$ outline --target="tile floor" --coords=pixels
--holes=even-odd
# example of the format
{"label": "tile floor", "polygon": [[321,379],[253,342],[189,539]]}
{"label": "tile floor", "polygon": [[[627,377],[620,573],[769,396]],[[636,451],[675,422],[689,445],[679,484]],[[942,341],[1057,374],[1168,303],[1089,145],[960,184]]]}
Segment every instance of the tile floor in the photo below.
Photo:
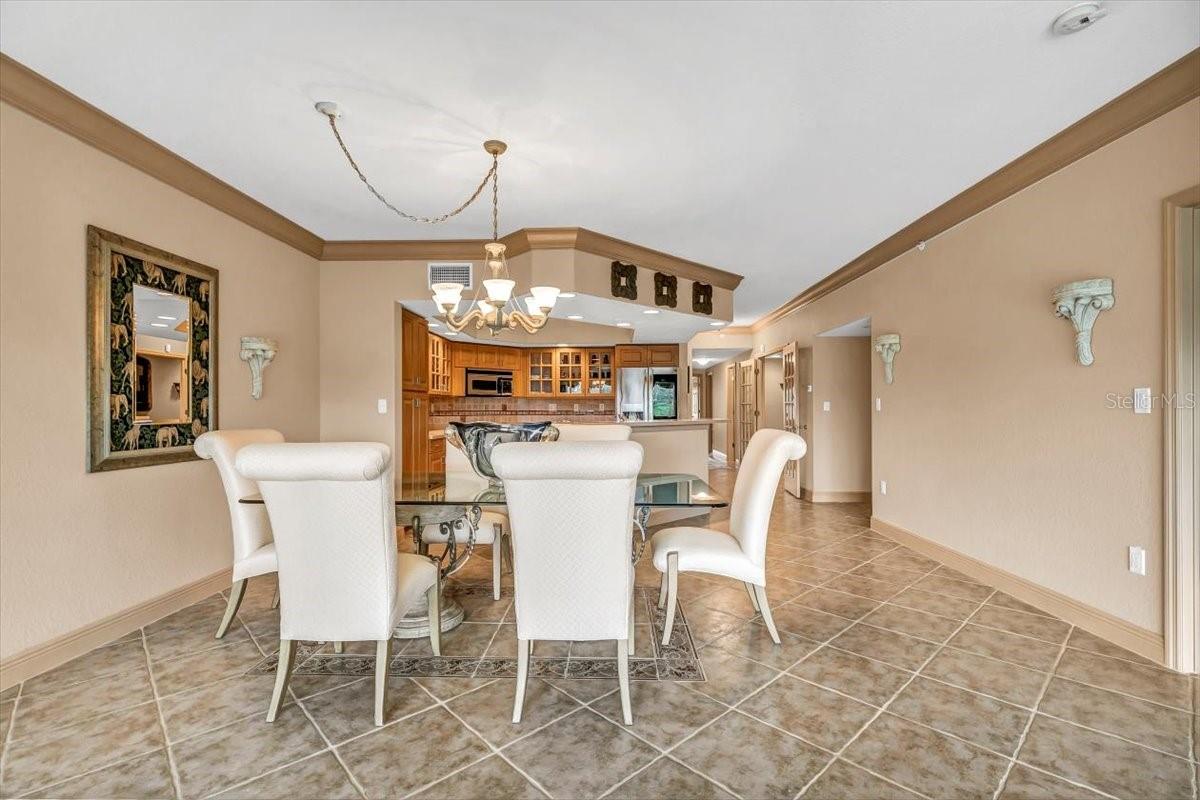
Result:
{"label": "tile floor", "polygon": [[[296,676],[291,700],[273,726],[263,722],[272,677],[246,672],[274,649],[277,630],[270,579],[253,581],[236,628],[221,642],[212,638],[224,601],[215,596],[0,694],[0,792],[4,797],[491,798],[1130,798],[1196,798],[1199,686],[870,532],[862,506],[813,506],[782,495],[776,503],[768,559],[769,591],[784,644],[772,646],[740,584],[686,575],[680,591],[707,681],[634,683],[634,726],[619,725],[619,703],[611,680],[531,680],[523,724],[509,724],[513,684],[510,678],[392,678],[385,727],[371,725],[371,680],[352,676]],[[456,580],[465,585],[490,581],[490,565],[481,555]],[[508,599],[468,610],[480,624],[504,620]],[[655,586],[658,574],[645,562],[638,569],[639,584]],[[715,470],[713,483],[728,490],[732,473]]]}

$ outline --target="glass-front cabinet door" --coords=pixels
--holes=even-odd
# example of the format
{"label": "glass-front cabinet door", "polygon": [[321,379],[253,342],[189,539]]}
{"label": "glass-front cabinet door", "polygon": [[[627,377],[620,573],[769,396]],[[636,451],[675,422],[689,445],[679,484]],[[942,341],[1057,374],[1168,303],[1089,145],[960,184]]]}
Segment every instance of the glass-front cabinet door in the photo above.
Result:
{"label": "glass-front cabinet door", "polygon": [[528,385],[528,396],[552,396],[555,392],[555,352],[551,350],[530,350],[528,354],[529,360]]}
{"label": "glass-front cabinet door", "polygon": [[555,351],[557,368],[557,388],[556,393],[560,395],[579,395],[584,393],[584,351],[580,349],[568,348],[563,348]]}
{"label": "glass-front cabinet door", "polygon": [[612,349],[586,350],[587,364],[587,394],[595,396],[610,396],[614,395],[613,380],[613,357],[614,353]]}

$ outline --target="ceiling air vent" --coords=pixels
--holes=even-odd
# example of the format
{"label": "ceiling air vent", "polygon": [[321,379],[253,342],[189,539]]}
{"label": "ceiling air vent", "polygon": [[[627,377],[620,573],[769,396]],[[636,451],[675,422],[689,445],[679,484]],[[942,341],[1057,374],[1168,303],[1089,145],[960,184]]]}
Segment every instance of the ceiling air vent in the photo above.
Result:
{"label": "ceiling air vent", "polygon": [[473,288],[471,262],[429,262],[428,267],[428,283],[430,287],[438,283],[458,283],[469,289]]}

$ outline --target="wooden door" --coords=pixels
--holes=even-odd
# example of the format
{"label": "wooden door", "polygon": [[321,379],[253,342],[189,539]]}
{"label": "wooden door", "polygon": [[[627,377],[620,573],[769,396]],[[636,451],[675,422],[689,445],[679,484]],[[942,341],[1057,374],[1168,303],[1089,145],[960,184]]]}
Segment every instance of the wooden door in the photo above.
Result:
{"label": "wooden door", "polygon": [[808,448],[805,458],[800,461],[797,478],[801,496],[811,487],[814,444],[812,433],[813,407],[813,394],[810,389],[812,382],[812,348],[798,348],[796,357],[797,367],[797,432],[806,441]]}
{"label": "wooden door", "polygon": [[736,364],[730,364],[725,367],[722,379],[725,383],[725,406],[724,413],[726,421],[725,428],[725,449],[727,465],[732,466],[736,464],[738,457],[737,449],[736,390]]}
{"label": "wooden door", "polygon": [[403,309],[401,330],[402,340],[402,379],[401,384],[402,390],[417,391],[427,391],[429,387],[429,368],[428,357],[429,341],[428,324],[425,319]]}
{"label": "wooden door", "polygon": [[559,395],[577,396],[583,394],[584,382],[584,350],[576,348],[560,348],[555,351],[556,374],[555,393]]}
{"label": "wooden door", "polygon": [[406,477],[428,472],[430,457],[428,431],[428,397],[425,393],[403,392],[401,406],[403,431],[402,452],[402,475]]}
{"label": "wooden door", "polygon": [[755,359],[750,359],[737,364],[737,448],[739,463],[743,456],[750,440],[757,428],[758,409],[757,404],[757,371]]}
{"label": "wooden door", "polygon": [[538,397],[553,396],[555,389],[555,358],[554,351],[538,349],[528,351],[528,363],[526,393],[531,397]]}
{"label": "wooden door", "polygon": [[429,344],[429,370],[429,390],[431,394],[447,395],[451,394],[451,361],[448,342],[444,338],[430,333],[428,338]]}
{"label": "wooden door", "polygon": [[[782,350],[782,394],[784,429],[800,436],[800,412],[798,372],[797,364],[798,350],[795,341]],[[801,490],[800,477],[802,461],[788,461],[785,466],[784,475],[784,486],[786,492],[800,498]]]}
{"label": "wooden door", "polygon": [[610,348],[604,349],[590,349],[586,351],[587,365],[587,380],[586,393],[591,396],[612,397],[614,393],[613,372],[613,359],[614,351]]}

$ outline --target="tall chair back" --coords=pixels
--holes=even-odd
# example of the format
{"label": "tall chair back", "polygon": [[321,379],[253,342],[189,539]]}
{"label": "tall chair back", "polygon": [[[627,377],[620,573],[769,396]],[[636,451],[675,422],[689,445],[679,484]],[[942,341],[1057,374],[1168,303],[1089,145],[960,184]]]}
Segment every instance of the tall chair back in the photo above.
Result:
{"label": "tall chair back", "polygon": [[201,434],[194,443],[194,450],[200,457],[211,460],[215,463],[223,485],[231,519],[236,580],[238,579],[236,564],[272,541],[272,533],[266,509],[263,505],[239,503],[239,499],[260,492],[256,483],[238,473],[235,463],[238,452],[247,445],[281,443],[285,439],[279,431],[268,429],[242,429],[238,430],[214,430]]}
{"label": "tall chair back", "polygon": [[729,531],[738,541],[743,553],[759,566],[765,564],[765,552],[770,517],[779,482],[787,461],[802,458],[808,449],[805,441],[794,433],[776,429],[760,429],[752,437],[740,462],[730,508]]}
{"label": "tall chair back", "polygon": [[239,452],[235,466],[242,476],[258,482],[274,531],[278,561],[281,603],[280,636],[281,640],[378,641],[387,640],[402,611],[397,594],[397,545],[392,462],[389,447],[375,443],[294,443],[250,445]]}
{"label": "tall chair back", "polygon": [[636,480],[644,455],[640,444],[633,442],[560,442],[552,443],[510,443],[495,447],[492,463],[504,483],[512,531],[517,638],[527,640],[624,640],[628,635],[633,583],[631,553],[633,508]]}

